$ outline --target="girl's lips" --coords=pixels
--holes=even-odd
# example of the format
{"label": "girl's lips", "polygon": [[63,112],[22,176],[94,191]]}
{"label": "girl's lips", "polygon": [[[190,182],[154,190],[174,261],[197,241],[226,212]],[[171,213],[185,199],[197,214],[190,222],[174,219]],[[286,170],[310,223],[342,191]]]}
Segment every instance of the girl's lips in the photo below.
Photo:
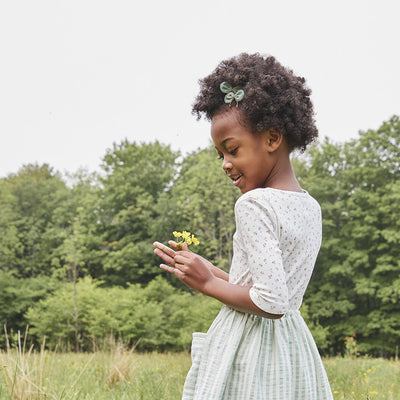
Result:
{"label": "girl's lips", "polygon": [[227,174],[227,176],[234,182],[232,183],[236,186],[238,186],[241,180],[242,176],[241,174],[236,174],[238,175],[234,174],[236,175],[230,173],[229,171]]}
{"label": "girl's lips", "polygon": [[238,186],[241,180],[242,176],[242,175],[239,176],[233,179],[233,184],[236,186]]}

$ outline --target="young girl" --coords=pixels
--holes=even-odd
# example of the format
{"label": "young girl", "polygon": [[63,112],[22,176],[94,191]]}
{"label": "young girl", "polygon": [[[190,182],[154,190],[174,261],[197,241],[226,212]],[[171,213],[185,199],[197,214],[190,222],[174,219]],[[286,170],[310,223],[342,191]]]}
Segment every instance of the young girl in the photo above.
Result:
{"label": "young girl", "polygon": [[211,123],[211,135],[226,174],[243,194],[235,204],[236,231],[233,242],[234,254],[229,275],[185,247],[181,252],[174,241],[169,242],[171,248],[156,241],[155,252],[166,264],[161,264],[161,268],[175,275],[188,286],[225,304],[207,333],[194,333],[192,347],[192,366],[188,374],[183,391],[183,399],[220,400],[274,399],[279,400],[321,400],[333,398],[322,362],[314,341],[299,311],[305,291],[312,273],[321,242],[321,214],[319,204],[299,186],[291,165],[289,155],[295,149],[304,150],[317,136],[309,90],[304,79],[296,76],[271,57],[243,54],[220,63],[213,73],[200,81],[201,89],[192,110],[199,116],[204,115]]}

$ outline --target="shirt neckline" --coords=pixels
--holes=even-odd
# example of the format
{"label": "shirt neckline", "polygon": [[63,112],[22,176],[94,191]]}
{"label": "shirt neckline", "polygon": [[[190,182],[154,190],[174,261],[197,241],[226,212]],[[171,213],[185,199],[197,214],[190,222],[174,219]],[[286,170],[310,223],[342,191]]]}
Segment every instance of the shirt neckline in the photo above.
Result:
{"label": "shirt neckline", "polygon": [[259,188],[257,189],[265,190],[269,190],[286,193],[290,194],[301,195],[307,195],[308,193],[306,190],[302,189],[302,191],[298,191],[288,190],[281,189],[269,187],[264,187],[266,188]]}

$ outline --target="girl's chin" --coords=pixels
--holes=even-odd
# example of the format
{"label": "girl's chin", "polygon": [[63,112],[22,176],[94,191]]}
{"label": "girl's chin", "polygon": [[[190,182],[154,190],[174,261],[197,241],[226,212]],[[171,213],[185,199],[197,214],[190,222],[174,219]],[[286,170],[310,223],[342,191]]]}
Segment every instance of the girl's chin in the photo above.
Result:
{"label": "girl's chin", "polygon": [[243,194],[249,191],[250,190],[252,189],[245,186],[242,187],[238,187],[242,194]]}
{"label": "girl's chin", "polygon": [[254,186],[244,185],[240,187],[237,188],[241,191],[242,195],[243,194],[255,189],[263,187],[261,186]]}

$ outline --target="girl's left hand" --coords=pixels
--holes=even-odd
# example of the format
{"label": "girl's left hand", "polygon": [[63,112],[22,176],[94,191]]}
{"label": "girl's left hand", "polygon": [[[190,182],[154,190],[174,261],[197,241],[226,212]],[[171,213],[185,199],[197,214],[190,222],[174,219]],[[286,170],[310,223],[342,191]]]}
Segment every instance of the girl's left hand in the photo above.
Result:
{"label": "girl's left hand", "polygon": [[[180,251],[175,251],[161,243],[157,242],[153,244],[156,248],[153,252],[170,265],[160,264],[161,268],[175,275],[183,282],[190,287],[203,293],[206,292],[207,285],[211,283],[215,277],[211,271],[209,261],[187,249],[187,247]],[[172,245],[175,243],[171,242],[169,243]]]}

